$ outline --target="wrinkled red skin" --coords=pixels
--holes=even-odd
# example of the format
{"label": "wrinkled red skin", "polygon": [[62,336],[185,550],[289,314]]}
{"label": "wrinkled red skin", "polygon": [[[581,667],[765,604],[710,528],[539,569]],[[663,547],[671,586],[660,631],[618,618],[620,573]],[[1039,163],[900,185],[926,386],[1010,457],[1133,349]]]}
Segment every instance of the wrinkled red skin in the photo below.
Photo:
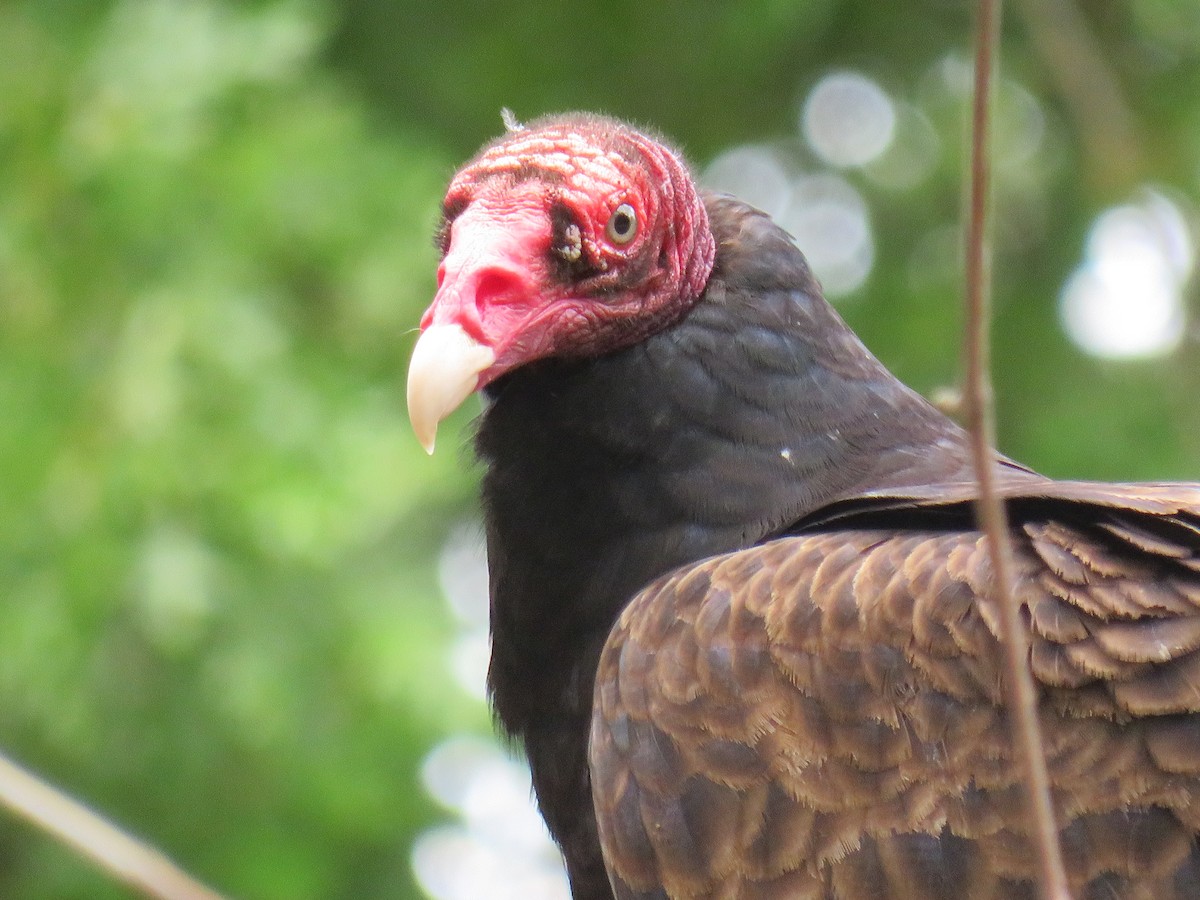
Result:
{"label": "wrinkled red skin", "polygon": [[[684,313],[701,294],[710,273],[715,249],[704,208],[679,157],[631,130],[579,119],[550,128],[517,130],[490,147],[456,176],[447,192],[446,252],[438,271],[438,292],[421,322],[422,331],[433,324],[456,324],[495,353],[495,363],[479,375],[478,389],[517,366],[538,358],[592,356],[631,345]],[[580,230],[578,248],[591,274],[584,280],[562,278],[553,217],[555,210],[566,211]],[[620,204],[633,206],[638,229],[630,242],[621,245],[605,234],[609,219]]]}
{"label": "wrinkled red skin", "polygon": [[545,312],[538,321],[542,304],[540,286],[546,281],[551,229],[540,184],[529,182],[517,193],[484,189],[452,223],[449,249],[438,268],[438,293],[421,321],[422,330],[433,324],[458,324],[474,339],[496,351],[498,365],[503,354],[521,355],[533,349],[521,337],[527,332],[544,332]]}

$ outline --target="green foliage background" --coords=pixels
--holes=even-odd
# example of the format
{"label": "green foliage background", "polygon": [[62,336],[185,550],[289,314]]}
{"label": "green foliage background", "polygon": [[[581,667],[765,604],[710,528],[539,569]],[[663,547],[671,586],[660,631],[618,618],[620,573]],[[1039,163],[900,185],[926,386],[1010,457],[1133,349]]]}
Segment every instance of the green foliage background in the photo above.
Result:
{"label": "green foliage background", "polygon": [[[498,130],[501,105],[524,117],[570,108],[595,108],[657,126],[702,164],[725,147],[794,133],[797,101],[830,68],[856,68],[928,114],[944,145],[937,170],[918,190],[889,191],[864,181],[878,253],[870,281],[841,308],[876,353],[924,392],[958,379],[959,287],[954,265],[925,265],[921,240],[957,223],[965,128],[962,102],[928,90],[930,72],[950,54],[969,52],[969,5],[945,0],[890,5],[862,0],[747,0],[741,3],[422,3],[381,0],[26,1],[0,4],[0,747],[153,842],[224,892],[254,898],[417,896],[407,855],[415,833],[442,814],[421,793],[416,772],[423,753],[448,732],[489,729],[486,711],[460,694],[448,677],[445,649],[452,631],[431,567],[449,524],[471,509],[474,483],[463,413],[444,428],[441,454],[427,460],[406,427],[402,382],[418,314],[432,295],[436,262],[430,239],[443,185],[458,163]],[[1194,0],[1055,1],[1038,13],[1033,0],[1009,11],[1003,70],[1037,99],[1045,116],[1044,146],[1030,165],[1004,167],[1005,99],[999,105],[996,358],[1002,449],[1052,474],[1117,479],[1200,478],[1200,357],[1196,326],[1175,354],[1153,362],[1103,363],[1074,351],[1059,328],[1054,305],[1097,212],[1155,184],[1187,209],[1200,197],[1200,4]],[[128,895],[26,824],[0,816],[0,897],[104,898]],[[1078,63],[1060,40],[1086,35],[1118,93],[1070,88]]]}

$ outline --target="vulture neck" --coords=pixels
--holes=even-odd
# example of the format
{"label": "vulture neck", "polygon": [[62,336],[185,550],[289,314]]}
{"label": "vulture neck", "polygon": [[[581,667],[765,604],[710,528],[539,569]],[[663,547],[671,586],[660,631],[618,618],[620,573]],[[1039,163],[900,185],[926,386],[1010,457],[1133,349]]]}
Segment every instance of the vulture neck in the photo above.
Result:
{"label": "vulture neck", "polygon": [[600,649],[617,615],[642,586],[680,564],[761,542],[830,502],[872,490],[971,477],[964,432],[883,369],[824,300],[801,255],[768,218],[728,198],[707,200],[719,252],[705,294],[679,323],[630,348],[592,360],[545,360],[514,371],[488,389],[493,401],[481,420],[476,448],[487,467],[483,488],[491,584],[493,651],[489,682],[497,717],[508,732],[525,743],[542,812],[565,852],[577,896],[607,896],[607,885],[591,818],[586,746],[594,672]]}

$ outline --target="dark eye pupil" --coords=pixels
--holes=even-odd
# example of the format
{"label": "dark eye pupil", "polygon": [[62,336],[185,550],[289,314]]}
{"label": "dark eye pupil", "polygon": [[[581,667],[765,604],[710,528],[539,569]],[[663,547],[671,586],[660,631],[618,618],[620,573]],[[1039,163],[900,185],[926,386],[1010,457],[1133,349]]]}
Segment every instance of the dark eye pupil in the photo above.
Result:
{"label": "dark eye pupil", "polygon": [[628,234],[632,226],[632,218],[627,214],[619,211],[614,218],[613,223],[614,231],[621,236]]}

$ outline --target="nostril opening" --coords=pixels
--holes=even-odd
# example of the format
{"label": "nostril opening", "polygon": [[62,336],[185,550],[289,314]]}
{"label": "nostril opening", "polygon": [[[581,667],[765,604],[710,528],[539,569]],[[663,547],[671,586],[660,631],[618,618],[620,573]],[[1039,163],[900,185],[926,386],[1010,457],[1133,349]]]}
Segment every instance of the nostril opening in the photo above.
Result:
{"label": "nostril opening", "polygon": [[516,302],[523,298],[523,279],[515,272],[504,269],[495,268],[486,270],[480,274],[476,289],[477,304],[502,304]]}

